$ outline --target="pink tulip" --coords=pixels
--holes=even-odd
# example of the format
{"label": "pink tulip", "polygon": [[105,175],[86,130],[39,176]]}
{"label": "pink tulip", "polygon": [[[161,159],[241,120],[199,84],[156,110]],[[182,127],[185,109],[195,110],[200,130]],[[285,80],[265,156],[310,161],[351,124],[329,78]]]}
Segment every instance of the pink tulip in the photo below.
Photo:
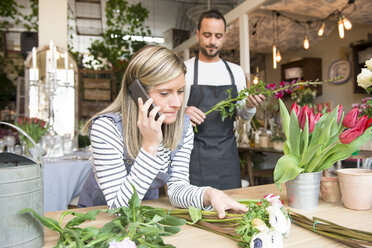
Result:
{"label": "pink tulip", "polygon": [[317,112],[321,112],[323,108],[322,104],[318,104],[317,107]]}
{"label": "pink tulip", "polygon": [[341,105],[339,105],[338,110],[338,117],[337,122],[339,122],[343,111],[343,106]]}
{"label": "pink tulip", "polygon": [[372,117],[368,119],[364,128],[365,131],[367,128],[369,128],[370,124],[371,126],[372,121]]}
{"label": "pink tulip", "polygon": [[314,123],[316,124],[323,115],[322,113],[318,112],[314,117]]}
{"label": "pink tulip", "polygon": [[306,116],[307,116],[309,127],[309,133],[310,133],[314,130],[315,126],[314,116],[312,112],[308,106],[309,105],[305,105],[301,110],[299,114],[298,119],[301,129],[303,130],[305,126],[306,122]]}
{"label": "pink tulip", "polygon": [[363,132],[363,129],[359,129],[355,127],[347,130],[346,130],[340,134],[339,138],[341,142],[341,143],[345,144],[349,144],[350,143],[360,136]]}
{"label": "pink tulip", "polygon": [[354,128],[356,128],[360,130],[362,130],[362,132],[364,132],[366,128],[367,120],[368,122],[368,116],[366,115],[364,115],[358,119],[355,124]]}
{"label": "pink tulip", "polygon": [[357,120],[359,113],[359,112],[358,108],[353,108],[352,110],[347,113],[343,120],[342,124],[346,127],[350,128],[354,127],[355,124]]}
{"label": "pink tulip", "polygon": [[291,107],[291,111],[289,112],[295,111],[296,116],[300,115],[299,114],[299,108],[296,102],[294,102]]}

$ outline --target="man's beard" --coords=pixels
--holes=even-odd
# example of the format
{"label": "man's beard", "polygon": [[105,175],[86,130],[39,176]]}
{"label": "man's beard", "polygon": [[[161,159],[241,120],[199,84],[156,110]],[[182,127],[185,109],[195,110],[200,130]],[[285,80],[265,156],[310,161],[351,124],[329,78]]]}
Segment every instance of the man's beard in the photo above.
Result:
{"label": "man's beard", "polygon": [[220,51],[217,47],[212,47],[216,49],[214,53],[210,54],[212,53],[208,53],[207,49],[206,49],[202,47],[200,49],[202,53],[204,56],[212,58],[218,56]]}

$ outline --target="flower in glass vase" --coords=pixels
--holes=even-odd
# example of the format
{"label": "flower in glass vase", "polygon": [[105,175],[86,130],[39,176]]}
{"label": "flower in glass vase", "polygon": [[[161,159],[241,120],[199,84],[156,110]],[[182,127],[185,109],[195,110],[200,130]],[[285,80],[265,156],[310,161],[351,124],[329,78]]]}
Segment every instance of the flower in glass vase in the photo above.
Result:
{"label": "flower in glass vase", "polygon": [[366,116],[358,117],[357,109],[353,109],[344,117],[343,109],[341,105],[338,106],[330,112],[326,113],[317,113],[315,116],[308,106],[298,107],[295,102],[289,113],[283,102],[279,99],[280,107],[280,112],[286,139],[283,150],[285,154],[277,162],[274,172],[274,181],[280,189],[280,184],[294,179],[301,173],[305,173],[320,172],[332,166],[336,162],[347,158],[372,138],[372,127],[370,127],[372,120]]}
{"label": "flower in glass vase", "polygon": [[[49,125],[43,120],[36,118],[20,117],[17,122],[16,125],[17,126],[24,130],[35,142],[35,143],[39,142],[40,139],[48,130]],[[27,148],[29,148],[33,147],[33,146],[32,142],[23,135],[20,135],[20,139],[26,144]]]}
{"label": "flower in glass vase", "polygon": [[369,93],[372,91],[372,86],[371,88],[372,82],[372,58],[371,58],[365,62],[365,64],[366,68],[362,68],[361,73],[358,74],[357,79],[358,86],[362,87],[363,88]]}

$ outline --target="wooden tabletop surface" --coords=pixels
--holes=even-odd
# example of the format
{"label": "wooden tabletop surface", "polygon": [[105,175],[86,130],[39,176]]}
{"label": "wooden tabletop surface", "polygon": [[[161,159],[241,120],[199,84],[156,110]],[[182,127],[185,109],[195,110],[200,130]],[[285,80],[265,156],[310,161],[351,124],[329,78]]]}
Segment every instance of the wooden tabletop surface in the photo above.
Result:
{"label": "wooden tabletop surface", "polygon": [[[348,227],[362,230],[372,232],[372,209],[365,211],[356,211],[345,208],[342,203],[326,203],[319,199],[319,206],[312,210],[303,210],[291,209],[294,211],[310,217],[316,216]],[[229,239],[205,230],[199,229],[188,225],[184,225],[179,233],[173,236],[164,238],[165,242],[172,244],[178,248],[207,248],[211,247],[215,248],[238,247],[236,243]],[[304,229],[295,225],[292,225],[291,231],[288,239],[284,240],[284,248],[331,247],[348,247]],[[271,193],[281,196],[286,205],[287,201],[284,186],[282,193],[272,184],[257,186],[230,190],[224,191],[235,199],[254,199],[261,198],[265,195]],[[59,237],[58,233],[45,228],[45,241],[44,248],[50,248],[55,246]],[[95,221],[83,224],[82,227],[92,226],[97,227],[101,227],[106,223],[115,217],[100,213]],[[169,200],[166,197],[161,199],[149,201],[143,201],[142,204],[157,207],[161,207],[170,208]],[[46,212],[45,216],[58,220],[64,211],[57,211],[55,212]],[[76,209],[76,212],[87,212],[93,209],[105,209],[106,206]],[[64,220],[63,225],[70,219],[68,215]]]}

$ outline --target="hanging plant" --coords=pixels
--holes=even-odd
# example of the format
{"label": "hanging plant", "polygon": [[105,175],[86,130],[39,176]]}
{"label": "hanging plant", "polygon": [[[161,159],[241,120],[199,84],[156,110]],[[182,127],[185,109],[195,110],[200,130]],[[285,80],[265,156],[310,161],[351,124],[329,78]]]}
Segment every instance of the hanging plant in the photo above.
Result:
{"label": "hanging plant", "polygon": [[134,37],[143,37],[151,34],[149,27],[144,25],[144,21],[148,18],[149,11],[143,7],[141,3],[130,5],[124,0],[107,0],[105,11],[106,15],[106,29],[103,35],[103,40],[97,40],[93,41],[88,49],[93,58],[86,63],[85,66],[91,69],[95,68],[102,69],[109,69],[113,70],[118,88],[119,90],[121,80],[124,72],[132,55],[146,44],[146,42],[139,39],[135,39]]}

